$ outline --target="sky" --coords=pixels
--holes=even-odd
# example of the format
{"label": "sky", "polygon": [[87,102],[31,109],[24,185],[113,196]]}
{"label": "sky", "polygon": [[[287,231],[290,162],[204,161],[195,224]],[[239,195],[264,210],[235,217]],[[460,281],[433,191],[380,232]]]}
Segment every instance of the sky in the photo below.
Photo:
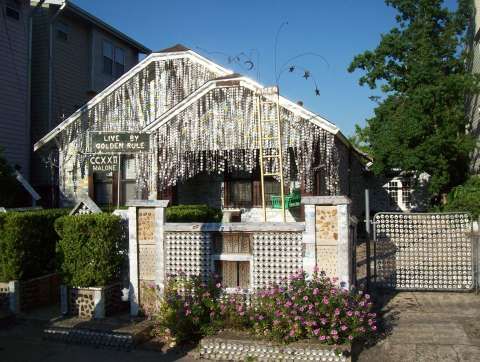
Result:
{"label": "sky", "polygon": [[[352,135],[356,123],[362,125],[372,116],[375,103],[368,98],[372,95],[380,95],[380,91],[358,86],[358,82],[361,72],[348,73],[347,69],[354,56],[366,50],[373,50],[379,42],[382,33],[387,33],[395,24],[395,10],[386,6],[383,0],[236,0],[135,0],[74,0],[73,2],[153,50],[160,50],[178,43],[182,44],[227,68],[255,79],[266,86],[275,84],[275,62],[278,70],[283,63],[288,68],[279,76],[280,93],[294,101],[302,100],[306,108],[322,116],[339,127],[345,135]],[[305,53],[313,54],[287,61],[293,57]],[[307,79],[303,78],[306,69],[312,75]],[[293,72],[287,71],[290,65],[296,66]],[[230,60],[243,53],[238,61]],[[317,86],[321,96],[316,96],[315,90]]]}

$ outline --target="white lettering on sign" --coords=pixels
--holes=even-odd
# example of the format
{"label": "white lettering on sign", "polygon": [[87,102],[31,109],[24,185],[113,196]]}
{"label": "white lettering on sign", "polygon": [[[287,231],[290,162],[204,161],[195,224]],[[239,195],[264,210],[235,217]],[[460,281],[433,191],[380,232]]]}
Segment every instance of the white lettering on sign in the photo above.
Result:
{"label": "white lettering on sign", "polygon": [[149,134],[143,133],[124,133],[120,132],[116,133],[112,132],[113,133],[92,133],[92,147],[94,152],[103,153],[127,153],[147,151],[148,153],[150,146]]}

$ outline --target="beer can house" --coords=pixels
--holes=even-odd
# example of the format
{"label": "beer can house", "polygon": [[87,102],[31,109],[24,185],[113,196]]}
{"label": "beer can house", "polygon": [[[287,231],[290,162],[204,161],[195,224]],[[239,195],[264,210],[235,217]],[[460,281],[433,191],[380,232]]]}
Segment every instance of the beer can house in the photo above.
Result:
{"label": "beer can house", "polygon": [[[170,48],[152,53],[57,126],[34,145],[35,151],[50,143],[58,148],[60,203],[64,206],[72,205],[88,195],[99,204],[123,205],[129,199],[169,199],[171,204],[206,204],[226,210],[240,211],[242,219],[255,220],[264,197],[267,208],[274,210],[280,207],[279,197],[283,183],[284,206],[290,219],[295,217],[290,211],[299,205],[301,197],[307,195],[347,195],[361,208],[361,203],[354,200],[363,198],[363,179],[367,158],[353,147],[335,125],[300,105],[264,87],[248,77],[234,73],[180,44]],[[280,122],[269,122],[276,116],[276,111]],[[263,135],[268,134],[275,135],[270,138]],[[280,165],[276,160],[281,156]]]}

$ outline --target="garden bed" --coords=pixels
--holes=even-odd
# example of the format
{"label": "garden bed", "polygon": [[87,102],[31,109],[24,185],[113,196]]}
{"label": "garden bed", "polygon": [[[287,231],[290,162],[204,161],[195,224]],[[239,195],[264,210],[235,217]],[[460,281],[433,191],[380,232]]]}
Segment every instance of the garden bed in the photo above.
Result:
{"label": "garden bed", "polygon": [[202,359],[215,360],[244,361],[249,359],[267,361],[290,360],[327,361],[346,362],[351,360],[351,348],[347,345],[338,346],[332,345],[325,345],[314,339],[294,342],[287,345],[269,341],[253,338],[251,334],[244,332],[229,330],[219,332],[216,336],[205,337],[200,341],[196,357]]}

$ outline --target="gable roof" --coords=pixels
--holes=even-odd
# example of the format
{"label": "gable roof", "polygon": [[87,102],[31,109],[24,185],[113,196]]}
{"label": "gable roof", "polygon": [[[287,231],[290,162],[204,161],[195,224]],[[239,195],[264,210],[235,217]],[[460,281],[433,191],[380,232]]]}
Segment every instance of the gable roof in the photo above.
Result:
{"label": "gable roof", "polygon": [[233,72],[211,61],[197,53],[185,47],[184,48],[188,50],[177,50],[170,52],[158,52],[149,54],[148,56],[104,89],[66,119],[54,128],[34,144],[34,152],[50,141],[72,123],[76,121],[78,117],[80,117],[82,113],[90,109],[101,101],[113,91],[118,88],[132,77],[144,69],[154,61],[161,60],[166,60],[182,58],[188,58],[203,65],[208,69],[221,75],[225,75],[232,74]]}
{"label": "gable roof", "polygon": [[[250,78],[234,73],[229,75],[213,79],[207,82],[195,91],[186,97],[176,105],[164,113],[159,117],[153,121],[142,130],[145,132],[150,132],[154,131],[162,126],[189,106],[215,88],[220,88],[226,86],[231,86],[234,80],[236,85],[242,86],[255,92],[265,88]],[[336,126],[327,120],[282,96],[279,99],[280,106],[305,119],[333,134],[337,134],[341,131]],[[267,99],[274,101],[276,97],[266,95]]]}
{"label": "gable roof", "polygon": [[[221,66],[180,44],[174,46],[157,52],[152,53],[93,98],[47,134],[34,145],[34,152],[50,141],[78,118],[83,112],[88,110],[104,99],[107,95],[127,81],[133,76],[145,68],[152,62],[156,60],[165,60],[181,58],[183,57],[188,58],[203,65],[220,76],[205,83],[178,103],[178,104],[168,110],[144,128],[143,131],[150,132],[160,127],[173,117],[179,113],[192,103],[213,89],[224,86],[232,86],[231,82],[239,82],[239,85],[243,86],[253,91],[257,91],[263,88],[261,84],[249,78],[233,72]],[[338,127],[323,117],[312,112],[292,101],[280,95],[280,105],[291,112],[304,118],[316,125],[335,135],[348,147],[352,146],[345,136],[341,133]]]}

